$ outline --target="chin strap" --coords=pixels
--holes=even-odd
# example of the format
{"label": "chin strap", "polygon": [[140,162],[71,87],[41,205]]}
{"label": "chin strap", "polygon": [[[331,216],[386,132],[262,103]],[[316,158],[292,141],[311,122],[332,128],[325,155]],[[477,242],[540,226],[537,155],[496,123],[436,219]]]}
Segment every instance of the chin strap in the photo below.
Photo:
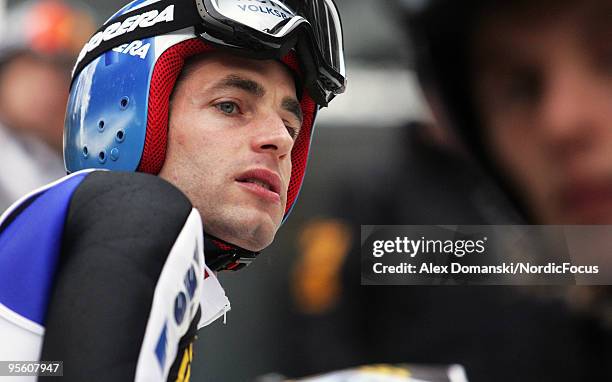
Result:
{"label": "chin strap", "polygon": [[259,254],[259,252],[253,252],[246,250],[204,233],[204,245],[205,259],[207,266],[216,272],[225,271],[225,270],[236,271],[248,266]]}

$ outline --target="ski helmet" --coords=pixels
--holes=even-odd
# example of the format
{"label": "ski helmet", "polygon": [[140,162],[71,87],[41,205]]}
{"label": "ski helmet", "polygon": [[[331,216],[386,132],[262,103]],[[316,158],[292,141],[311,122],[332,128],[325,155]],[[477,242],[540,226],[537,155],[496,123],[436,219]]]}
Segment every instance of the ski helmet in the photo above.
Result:
{"label": "ski helmet", "polygon": [[313,128],[317,112],[345,89],[346,81],[341,21],[336,5],[330,0],[135,0],[123,7],[104,24],[82,49],[74,69],[65,123],[64,156],[67,172],[73,172],[87,168],[103,168],[113,170],[159,173],[165,160],[168,126],[169,98],[187,58],[216,49],[225,49],[252,58],[282,60],[299,75],[302,81],[301,107],[304,117],[303,126],[292,151],[292,171],[288,192],[285,219],[295,203],[304,177]]}

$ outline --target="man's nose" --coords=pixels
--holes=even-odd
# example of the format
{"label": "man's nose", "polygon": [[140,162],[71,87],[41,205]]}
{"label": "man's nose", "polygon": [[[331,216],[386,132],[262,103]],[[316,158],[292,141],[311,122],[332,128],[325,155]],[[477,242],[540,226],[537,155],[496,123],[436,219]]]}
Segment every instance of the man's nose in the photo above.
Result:
{"label": "man's nose", "polygon": [[547,144],[553,144],[556,149],[562,152],[580,150],[593,143],[594,132],[602,122],[601,105],[602,100],[608,97],[602,89],[603,84],[583,67],[579,65],[565,64],[550,72],[547,86],[539,106],[539,115],[541,132]]}
{"label": "man's nose", "polygon": [[271,113],[257,120],[257,125],[253,132],[254,134],[252,142],[254,152],[270,153],[282,159],[290,154],[294,143],[294,141],[287,128],[282,118],[277,113]]}

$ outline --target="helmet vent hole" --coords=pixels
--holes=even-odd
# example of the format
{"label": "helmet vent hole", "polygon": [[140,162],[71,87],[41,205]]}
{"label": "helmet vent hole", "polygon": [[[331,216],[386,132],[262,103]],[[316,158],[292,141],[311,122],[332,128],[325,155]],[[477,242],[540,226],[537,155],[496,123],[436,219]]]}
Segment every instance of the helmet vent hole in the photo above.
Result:
{"label": "helmet vent hole", "polygon": [[86,159],[89,155],[88,148],[87,146],[84,146],[82,151],[84,159],[85,157]]}
{"label": "helmet vent hole", "polygon": [[118,130],[116,134],[116,138],[117,142],[123,142],[125,138],[125,134],[123,130]]}
{"label": "helmet vent hole", "polygon": [[101,151],[98,156],[98,158],[100,162],[101,163],[105,163],[106,161],[106,153],[103,151]]}
{"label": "helmet vent hole", "polygon": [[122,110],[124,110],[128,107],[129,103],[129,98],[127,97],[122,97],[120,101],[120,106]]}
{"label": "helmet vent hole", "polygon": [[105,126],[105,122],[102,120],[100,120],[98,124],[98,129],[101,133],[104,130]]}

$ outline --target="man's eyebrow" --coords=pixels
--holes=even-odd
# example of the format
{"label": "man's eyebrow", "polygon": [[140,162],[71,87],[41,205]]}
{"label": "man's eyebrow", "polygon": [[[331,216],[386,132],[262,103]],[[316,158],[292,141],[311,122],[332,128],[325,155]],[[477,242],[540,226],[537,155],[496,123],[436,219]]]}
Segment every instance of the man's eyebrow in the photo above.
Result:
{"label": "man's eyebrow", "polygon": [[257,97],[262,97],[265,95],[265,91],[264,87],[260,84],[252,80],[244,78],[234,74],[230,74],[218,82],[212,89],[222,89],[233,88],[243,90]]}
{"label": "man's eyebrow", "polygon": [[282,104],[282,108],[285,110],[294,114],[301,124],[303,123],[303,115],[300,103],[294,98],[288,97],[287,97],[283,99]]}
{"label": "man's eyebrow", "polygon": [[[230,74],[214,85],[213,89],[222,89],[233,88],[243,90],[259,98],[263,97],[266,92],[265,88],[257,82],[246,78],[241,77],[235,74]],[[294,114],[301,124],[303,121],[303,116],[300,103],[294,98],[287,97],[283,99],[281,107],[282,106],[283,109]]]}

